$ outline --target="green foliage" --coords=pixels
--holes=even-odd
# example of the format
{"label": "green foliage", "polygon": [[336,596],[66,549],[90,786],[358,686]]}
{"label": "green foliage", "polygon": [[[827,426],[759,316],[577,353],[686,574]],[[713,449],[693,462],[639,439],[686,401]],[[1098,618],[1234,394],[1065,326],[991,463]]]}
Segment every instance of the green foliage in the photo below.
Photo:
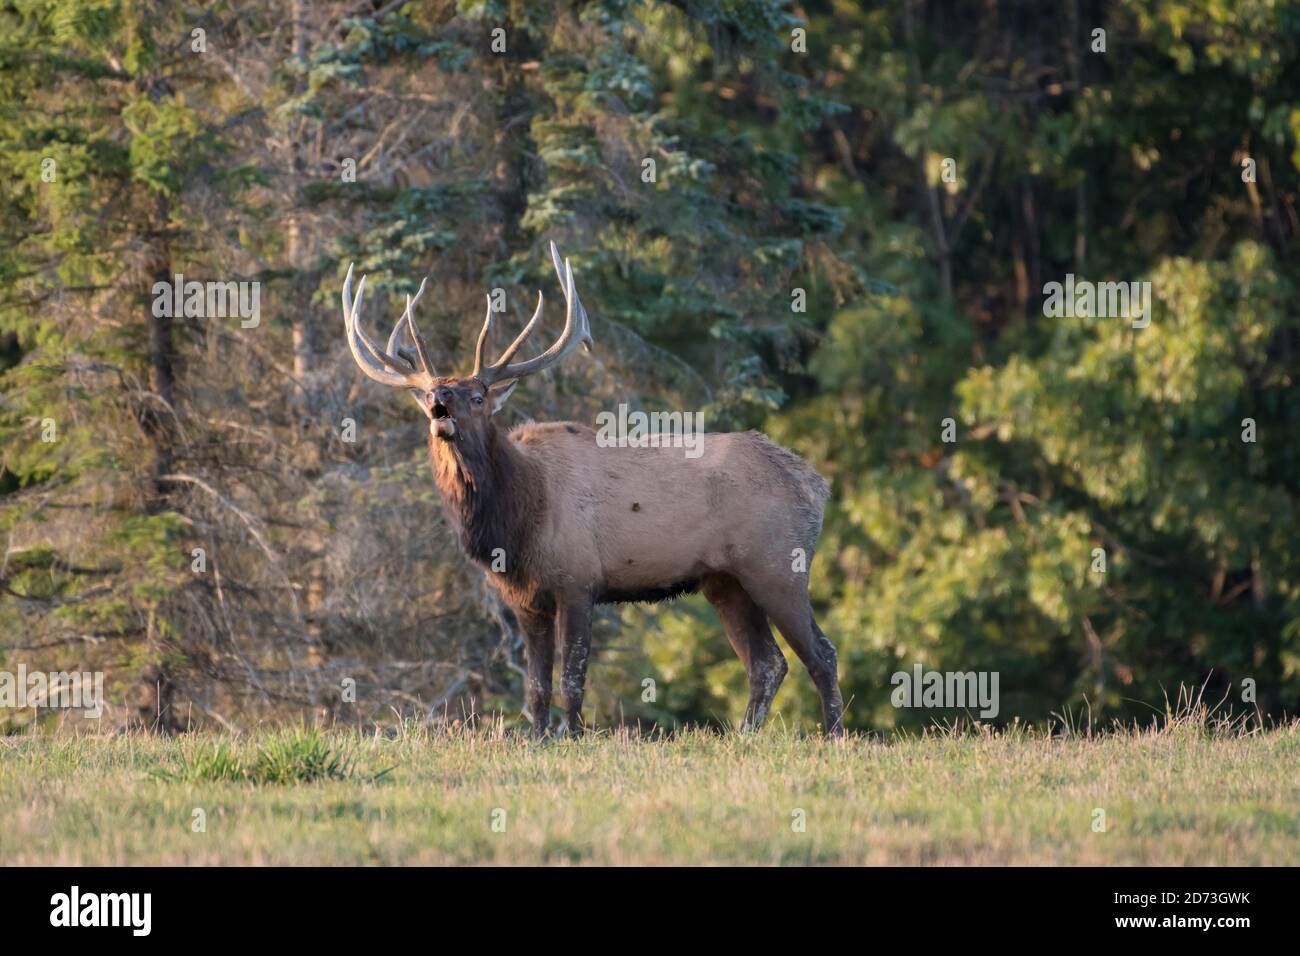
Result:
{"label": "green foliage", "polygon": [[[854,156],[872,155],[863,171],[843,169],[843,154],[802,153],[802,176],[841,209],[834,250],[892,290],[838,303],[809,367],[817,382],[765,426],[773,436],[811,456],[835,486],[820,554],[811,579],[826,629],[838,643],[851,722],[864,726],[927,723],[943,713],[895,710],[888,702],[889,675],[920,661],[931,669],[1000,671],[1004,715],[1041,720],[1067,702],[1088,704],[1102,713],[1140,714],[1170,685],[1208,678],[1217,692],[1240,694],[1244,678],[1259,682],[1265,709],[1300,699],[1296,549],[1291,541],[1297,506],[1297,326],[1287,262],[1295,262],[1296,229],[1259,229],[1234,147],[1243,142],[1274,177],[1272,192],[1288,209],[1297,193],[1294,118],[1285,104],[1300,86],[1291,51],[1300,25],[1268,5],[1141,4],[1107,11],[1111,53],[1089,58],[1083,36],[1075,55],[1050,32],[1014,41],[1020,57],[1006,64],[980,52],[986,29],[972,20],[937,24],[915,11],[911,37],[900,3],[873,10],[813,14],[805,64],[851,108]],[[1150,280],[1156,304],[1149,328],[1135,329],[1124,319],[1046,318],[1038,285],[1070,272],[1080,279]],[[1077,92],[1028,80],[1031,62],[1065,83],[1081,79]],[[953,298],[935,280],[935,265],[948,255]],[[659,665],[666,673],[692,661],[684,649]],[[940,178],[945,156],[956,159],[956,183]],[[1115,36],[1132,29],[1139,39],[1116,53]],[[811,720],[817,707],[804,683],[802,715]],[[1040,224],[1026,255],[1024,216]],[[955,445],[940,438],[947,418],[959,429]],[[1260,439],[1242,441],[1246,418],[1255,421]],[[1092,571],[1097,547],[1106,549],[1106,572]],[[918,178],[937,195],[933,203],[916,190]],[[1013,266],[1029,276],[1019,294]]]}
{"label": "green foliage", "polygon": [[9,165],[0,213],[0,231],[9,238],[2,267],[8,279],[0,296],[0,336],[10,334],[17,353],[0,368],[0,523],[11,537],[0,578],[7,600],[0,605],[0,632],[58,655],[76,648],[77,664],[137,677],[152,672],[176,650],[163,645],[184,631],[175,600],[184,561],[180,538],[189,520],[175,508],[139,493],[160,463],[160,429],[145,424],[161,399],[147,395],[153,357],[143,318],[147,310],[141,256],[179,238],[182,220],[167,213],[168,203],[194,198],[208,163],[222,150],[222,133],[207,110],[211,79],[176,57],[175,37],[189,34],[183,11],[165,5],[69,2],[19,5],[1,12],[0,85],[6,92],[0,112],[0,150]]}
{"label": "green foliage", "polygon": [[[597,344],[594,356],[520,390],[501,420],[579,417],[619,403],[703,411],[710,430],[759,427],[814,462],[834,486],[810,583],[821,624],[839,647],[851,727],[921,726],[942,715],[890,705],[890,675],[912,667],[1001,673],[1001,720],[1043,721],[1066,707],[1132,719],[1182,682],[1236,695],[1250,679],[1265,714],[1300,708],[1300,552],[1294,541],[1300,483],[1300,325],[1295,278],[1300,236],[1300,24],[1292,8],[1260,0],[1159,0],[1045,7],[1029,18],[968,4],[589,0],[385,5],[376,13],[337,3],[310,4],[301,38],[276,5],[254,2],[204,13],[210,54],[190,52],[191,12],[162,3],[55,0],[0,9],[0,531],[0,635],[60,658],[91,661],[154,696],[173,679],[215,723],[245,706],[336,709],[341,668],[373,663],[371,712],[485,701],[518,711],[519,647],[455,557],[428,484],[420,422],[354,374],[338,335],[338,289],[348,261],[370,276],[366,322],[382,337],[424,275],[432,277],[419,321],[444,367],[461,367],[471,354],[487,288],[507,291],[499,338],[521,326],[536,288],[557,299],[545,243],[556,239],[579,273]],[[591,696],[598,720],[735,723],[745,700],[745,677],[706,603],[700,600],[601,614]],[[183,270],[187,276],[259,276],[270,320],[255,330],[181,318],[165,331],[148,322],[151,280]],[[1151,322],[1047,315],[1043,286],[1070,273],[1081,281],[1151,282]],[[794,660],[777,715],[802,724],[817,714],[809,681]],[[187,569],[200,542],[222,579]],[[343,418],[360,425],[355,443],[338,437]],[[1107,30],[1107,51],[1090,49],[1094,25]]]}

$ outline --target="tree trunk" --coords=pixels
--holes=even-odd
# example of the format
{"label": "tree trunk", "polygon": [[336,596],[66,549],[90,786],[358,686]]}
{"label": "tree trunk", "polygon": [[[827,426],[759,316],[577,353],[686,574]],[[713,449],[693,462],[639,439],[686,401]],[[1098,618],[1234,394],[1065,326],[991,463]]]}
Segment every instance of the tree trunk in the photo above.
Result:
{"label": "tree trunk", "polygon": [[[292,325],[293,374],[297,384],[293,389],[292,401],[309,415],[317,409],[312,376],[316,366],[317,342],[315,316],[304,292],[302,274],[305,264],[305,251],[302,239],[302,226],[298,213],[297,188],[289,190],[289,211],[286,217],[286,262],[290,275],[290,286]],[[304,58],[306,43],[303,0],[291,0],[290,11],[293,56],[300,61]],[[295,187],[302,173],[299,138],[302,123],[295,123],[300,128],[288,132],[287,178]],[[295,92],[299,95],[304,91],[302,80],[298,79]]]}
{"label": "tree trunk", "polygon": [[[147,239],[138,278],[138,296],[146,315],[149,358],[149,395],[138,409],[138,420],[151,448],[144,507],[146,514],[157,515],[171,508],[172,484],[164,477],[173,471],[176,432],[174,316],[154,314],[160,311],[153,308],[153,288],[157,282],[172,282],[172,267],[169,234],[170,203],[165,195],[155,194],[147,205],[148,213],[137,231]],[[137,711],[144,726],[161,733],[170,733],[177,730],[173,706],[174,682],[163,660],[164,650],[157,638],[151,611],[146,637],[147,653],[158,663],[143,674],[144,698]]]}

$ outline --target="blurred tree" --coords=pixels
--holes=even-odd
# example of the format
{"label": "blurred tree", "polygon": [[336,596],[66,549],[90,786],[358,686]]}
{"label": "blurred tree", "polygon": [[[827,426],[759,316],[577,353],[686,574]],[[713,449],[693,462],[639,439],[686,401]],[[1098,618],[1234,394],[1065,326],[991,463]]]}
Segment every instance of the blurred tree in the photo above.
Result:
{"label": "blurred tree", "polygon": [[178,420],[176,394],[184,372],[177,355],[178,318],[155,305],[154,283],[168,283],[196,224],[177,203],[188,184],[202,178],[221,141],[192,103],[210,80],[200,71],[179,88],[174,78],[192,63],[187,26],[177,10],[166,4],[93,5],[70,1],[11,6],[0,12],[5,37],[0,69],[4,108],[0,147],[10,166],[3,206],[3,232],[12,239],[0,254],[0,328],[12,336],[0,425],[5,495],[0,511],[8,542],[3,571],[5,633],[15,636],[9,652],[51,649],[59,660],[119,658],[149,689],[134,705],[141,716],[168,725],[174,721],[172,667],[176,622],[164,611],[170,591],[182,583],[184,516],[175,508]]}
{"label": "blurred tree", "polygon": [[[191,10],[140,0],[31,0],[0,8],[0,144],[9,167],[0,201],[0,525],[0,661],[104,667],[131,714],[229,724],[302,710],[341,720],[380,720],[397,710],[518,712],[520,646],[513,627],[442,527],[417,410],[357,375],[341,339],[337,296],[348,261],[370,275],[367,322],[384,335],[423,275],[431,276],[421,323],[447,369],[467,362],[487,289],[506,293],[503,336],[520,328],[537,287],[555,293],[544,242],[554,238],[572,260],[592,315],[596,352],[534,382],[511,401],[502,421],[591,416],[616,405],[703,410],[709,429],[760,427],[813,460],[835,486],[812,582],[824,626],[838,645],[853,726],[920,725],[945,714],[890,706],[890,674],[913,666],[1001,672],[1001,719],[1037,720],[1087,699],[1098,714],[1138,718],[1180,681],[1226,691],[1255,678],[1260,707],[1274,715],[1300,707],[1300,570],[1291,537],[1297,491],[1295,255],[1300,226],[1300,17],[1266,0],[1175,0],[827,3],[577,0],[402,3],[263,0]],[[742,710],[745,678],[705,602],[602,611],[588,699],[598,720],[729,722]],[[154,315],[152,285],[174,275],[261,283],[263,322]],[[1151,325],[1049,314],[1044,285],[1072,274],[1082,281],[1151,281]],[[816,718],[811,684],[796,666],[777,708],[804,727]]]}
{"label": "blurred tree", "polygon": [[[890,675],[919,661],[936,670],[1000,670],[1003,718],[1038,719],[1088,700],[1096,715],[1142,717],[1179,683],[1209,683],[1208,693],[1277,715],[1298,702],[1295,548],[1288,541],[1297,503],[1296,314],[1283,260],[1294,262],[1297,236],[1296,49],[1300,19],[1268,4],[1070,4],[1053,11],[1013,3],[989,7],[904,2],[862,13],[830,12],[812,18],[839,97],[854,105],[815,174],[830,196],[850,210],[844,244],[905,296],[874,299],[837,312],[813,365],[821,392],[773,421],[774,432],[813,451],[836,485],[825,542],[822,586],[859,725],[929,722],[943,713],[895,710],[888,702]],[[1089,280],[1152,281],[1156,304],[1148,329],[1119,318],[1049,318],[1044,285],[1074,272]],[[1244,175],[1247,156],[1270,171],[1266,188]],[[920,190],[907,190],[907,163],[919,166]],[[943,183],[945,157],[955,159],[956,183]],[[1241,697],[1247,677],[1259,684],[1256,702]],[[1245,418],[1256,422],[1258,441],[1243,442]],[[1093,572],[1096,548],[1105,549],[1105,573]],[[956,442],[942,440],[947,419],[955,426]]]}

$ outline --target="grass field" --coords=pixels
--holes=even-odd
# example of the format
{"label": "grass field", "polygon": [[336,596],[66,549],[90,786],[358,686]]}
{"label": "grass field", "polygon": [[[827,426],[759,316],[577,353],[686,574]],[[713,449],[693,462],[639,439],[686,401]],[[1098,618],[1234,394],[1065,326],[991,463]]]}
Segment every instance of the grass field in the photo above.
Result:
{"label": "grass field", "polygon": [[[126,735],[114,737],[33,736],[0,738],[0,861],[19,864],[1300,864],[1300,724],[1250,734],[1187,718],[1155,730],[1084,737],[1019,731],[829,741],[772,727],[751,738],[700,731],[654,740],[617,732],[536,744],[496,728],[440,733],[410,728],[367,736],[352,731],[276,730],[235,737]],[[1098,808],[1105,811],[1105,832],[1094,831]],[[195,832],[196,809],[203,811],[205,831]]]}

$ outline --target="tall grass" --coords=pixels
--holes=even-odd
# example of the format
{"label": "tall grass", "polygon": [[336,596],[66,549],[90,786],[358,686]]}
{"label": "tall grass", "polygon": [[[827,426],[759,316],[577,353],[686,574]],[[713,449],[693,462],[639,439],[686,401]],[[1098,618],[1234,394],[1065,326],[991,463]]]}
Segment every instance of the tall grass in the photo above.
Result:
{"label": "tall grass", "polygon": [[[198,782],[243,782],[255,785],[286,785],[358,779],[355,761],[345,737],[328,736],[319,729],[299,727],[274,731],[260,739],[194,738],[182,744],[173,765],[156,768],[155,775],[165,781],[193,783]],[[383,779],[393,767],[367,776],[372,781]]]}

